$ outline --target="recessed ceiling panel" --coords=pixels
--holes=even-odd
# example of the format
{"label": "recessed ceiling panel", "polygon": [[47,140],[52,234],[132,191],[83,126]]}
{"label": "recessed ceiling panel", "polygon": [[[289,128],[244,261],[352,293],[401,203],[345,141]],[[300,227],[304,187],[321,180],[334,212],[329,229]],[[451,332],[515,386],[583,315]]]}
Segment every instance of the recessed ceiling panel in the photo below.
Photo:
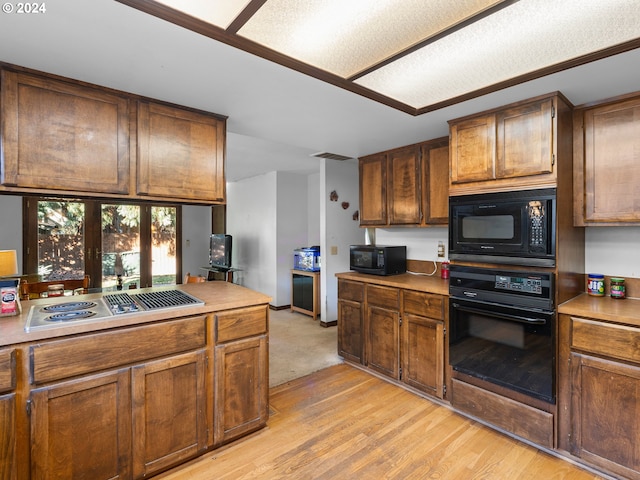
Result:
{"label": "recessed ceiling panel", "polygon": [[268,0],[237,33],[243,37],[281,53],[341,77],[347,78],[449,28],[454,25],[500,2],[495,0],[326,0]]}
{"label": "recessed ceiling panel", "polygon": [[181,12],[204,21],[212,25],[225,29],[239,15],[249,2],[251,0],[215,0],[211,1],[207,0],[155,0],[159,3],[163,4]]}
{"label": "recessed ceiling panel", "polygon": [[640,11],[637,0],[609,0],[604,2],[592,0],[522,0],[512,5],[358,79],[355,83],[418,109],[445,101],[554,65],[636,39],[640,36]]}

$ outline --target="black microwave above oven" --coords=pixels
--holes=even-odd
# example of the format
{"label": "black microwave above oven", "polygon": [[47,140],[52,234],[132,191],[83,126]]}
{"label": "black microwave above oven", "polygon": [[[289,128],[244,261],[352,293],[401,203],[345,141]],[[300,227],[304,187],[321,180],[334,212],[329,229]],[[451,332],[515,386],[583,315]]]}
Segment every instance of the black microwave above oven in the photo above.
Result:
{"label": "black microwave above oven", "polygon": [[454,260],[532,266],[555,267],[556,247],[556,188],[454,196],[449,199],[449,259]]}
{"label": "black microwave above oven", "polygon": [[350,245],[350,269],[356,272],[379,275],[392,275],[406,272],[406,246],[359,245]]}

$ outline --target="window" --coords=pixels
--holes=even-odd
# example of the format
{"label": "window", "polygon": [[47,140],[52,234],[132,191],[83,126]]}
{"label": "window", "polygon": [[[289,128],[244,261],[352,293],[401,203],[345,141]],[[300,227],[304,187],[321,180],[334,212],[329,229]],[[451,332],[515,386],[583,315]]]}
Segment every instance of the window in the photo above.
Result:
{"label": "window", "polygon": [[176,205],[161,205],[94,200],[84,200],[35,197],[25,197],[24,202],[26,260],[24,269],[27,274],[38,274],[43,281],[70,278],[80,278],[86,274],[91,276],[91,287],[114,288],[120,283],[126,288],[177,284],[181,276],[180,247],[181,207]]}

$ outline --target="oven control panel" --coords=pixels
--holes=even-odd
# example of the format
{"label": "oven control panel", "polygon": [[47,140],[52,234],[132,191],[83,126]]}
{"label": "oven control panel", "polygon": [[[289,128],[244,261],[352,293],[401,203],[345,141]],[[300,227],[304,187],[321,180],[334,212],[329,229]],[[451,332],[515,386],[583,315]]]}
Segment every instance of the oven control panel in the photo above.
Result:
{"label": "oven control panel", "polygon": [[495,289],[505,290],[538,294],[542,294],[542,279],[535,277],[524,277],[500,275],[496,275],[495,280]]}

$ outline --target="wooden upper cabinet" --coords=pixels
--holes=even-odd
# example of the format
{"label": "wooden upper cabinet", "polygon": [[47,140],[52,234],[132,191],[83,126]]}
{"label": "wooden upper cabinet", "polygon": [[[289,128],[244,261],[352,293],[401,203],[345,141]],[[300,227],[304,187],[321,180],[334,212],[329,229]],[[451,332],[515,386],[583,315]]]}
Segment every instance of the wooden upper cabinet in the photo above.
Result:
{"label": "wooden upper cabinet", "polygon": [[110,91],[20,72],[2,70],[1,110],[2,126],[1,182],[2,186],[41,189],[98,193],[129,194],[129,100]]}
{"label": "wooden upper cabinet", "polygon": [[488,191],[501,191],[515,189],[554,187],[557,181],[556,161],[557,127],[557,109],[562,108],[563,112],[568,111],[568,104],[557,94],[535,98],[471,117],[450,121],[451,193],[455,195]]}
{"label": "wooden upper cabinet", "polygon": [[424,226],[447,223],[448,217],[449,160],[448,139],[445,137],[399,148],[360,158],[360,226],[403,225]]}
{"label": "wooden upper cabinet", "polygon": [[360,207],[360,226],[383,225],[387,224],[387,154],[381,153],[365,157],[359,159],[359,185]]}
{"label": "wooden upper cabinet", "polygon": [[495,132],[495,115],[489,115],[463,121],[459,123],[450,124],[450,137],[451,141],[450,148],[451,184],[490,180],[495,178],[494,166],[496,153],[495,146],[496,137]]}
{"label": "wooden upper cabinet", "polygon": [[640,94],[635,96],[626,98],[592,107],[576,110],[574,114],[574,167],[575,185],[574,220],[577,225],[596,225],[637,224],[640,220],[640,119]]}
{"label": "wooden upper cabinet", "polygon": [[420,166],[420,149],[416,145],[388,152],[388,188],[389,196],[388,200],[389,214],[389,223],[394,225],[405,224],[417,224],[421,221],[420,200],[420,190],[421,186],[420,177],[421,173]]}
{"label": "wooden upper cabinet", "polygon": [[215,116],[174,107],[147,102],[138,102],[138,167],[137,190],[138,195],[217,203],[224,203],[226,196],[224,168],[225,134],[225,120]]}
{"label": "wooden upper cabinet", "polygon": [[496,178],[506,178],[549,174],[553,172],[553,102],[552,98],[515,107],[498,112],[496,116],[497,140]]}
{"label": "wooden upper cabinet", "polygon": [[449,173],[449,145],[447,139],[441,140],[425,143],[421,148],[421,170],[422,192],[421,198],[422,204],[422,225],[448,224]]}

